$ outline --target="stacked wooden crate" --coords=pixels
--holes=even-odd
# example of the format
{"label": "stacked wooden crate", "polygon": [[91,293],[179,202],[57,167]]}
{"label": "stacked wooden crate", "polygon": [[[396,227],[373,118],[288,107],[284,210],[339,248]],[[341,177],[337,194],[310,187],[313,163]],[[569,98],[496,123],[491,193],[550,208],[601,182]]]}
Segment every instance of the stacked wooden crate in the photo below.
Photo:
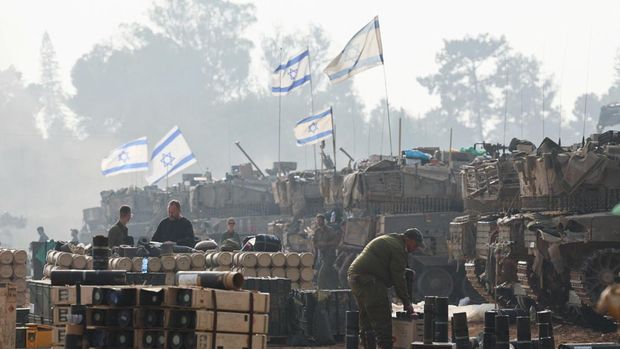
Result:
{"label": "stacked wooden crate", "polygon": [[50,286],[45,289],[43,282],[41,285],[41,291],[45,291],[49,292],[49,297],[47,300],[50,305],[52,332],[52,345],[56,348],[63,348],[65,344],[66,325],[70,322],[70,311],[71,305],[76,304],[77,300],[75,286]]}
{"label": "stacked wooden crate", "polygon": [[29,299],[26,281],[27,271],[27,266],[26,266],[28,257],[27,252],[24,250],[0,249],[0,283],[14,283],[16,290],[16,303],[17,307],[23,307],[29,305]]}
{"label": "stacked wooden crate", "polygon": [[314,277],[314,272],[313,268],[314,260],[314,255],[311,253],[297,253],[293,252],[289,253],[275,252],[241,252],[234,255],[232,259],[232,270],[240,272],[246,277],[277,277],[290,279],[292,288],[313,289],[312,281]]}
{"label": "stacked wooden crate", "polygon": [[[251,348],[264,349],[266,345],[266,335],[268,330],[270,295],[258,292],[217,290],[195,287],[163,287],[111,286],[107,287],[83,286],[80,293],[82,303],[86,305],[85,323],[86,327],[85,338],[89,347],[138,348],[144,349],[165,348],[215,348],[219,347],[235,349],[248,348],[251,340]],[[67,286],[67,290],[76,288]]]}

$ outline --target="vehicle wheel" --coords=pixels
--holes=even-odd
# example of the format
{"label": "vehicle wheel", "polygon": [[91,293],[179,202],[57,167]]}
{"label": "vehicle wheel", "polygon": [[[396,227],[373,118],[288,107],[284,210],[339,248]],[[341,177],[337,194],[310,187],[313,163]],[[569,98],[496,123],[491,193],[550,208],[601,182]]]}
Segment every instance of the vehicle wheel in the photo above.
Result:
{"label": "vehicle wheel", "polygon": [[417,279],[416,285],[417,287],[418,296],[434,296],[449,297],[454,290],[454,281],[452,276],[449,272],[442,268],[432,267],[427,267]]}

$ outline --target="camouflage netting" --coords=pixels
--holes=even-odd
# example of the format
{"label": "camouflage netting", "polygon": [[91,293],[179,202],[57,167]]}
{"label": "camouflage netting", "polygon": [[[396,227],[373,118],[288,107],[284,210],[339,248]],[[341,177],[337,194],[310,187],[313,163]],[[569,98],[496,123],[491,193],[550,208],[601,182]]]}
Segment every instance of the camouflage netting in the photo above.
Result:
{"label": "camouflage netting", "polygon": [[321,196],[323,197],[325,206],[334,207],[342,204],[342,197],[344,176],[339,173],[335,174],[333,172],[321,175],[319,183]]}
{"label": "camouflage netting", "polygon": [[319,183],[316,178],[314,172],[297,172],[290,174],[286,177],[278,179],[272,183],[273,195],[276,203],[280,208],[281,214],[290,214],[296,217],[301,217],[316,214],[322,210],[322,199]]}
{"label": "camouflage netting", "polygon": [[352,173],[345,176],[343,182],[343,206],[347,209],[353,209],[376,205],[390,204],[392,210],[411,212],[416,212],[442,210],[448,211],[455,202],[460,202],[456,183],[450,169],[446,166],[439,166],[433,165],[400,167],[394,161],[382,160],[364,169]]}
{"label": "camouflage netting", "polygon": [[234,179],[226,181],[198,184],[190,189],[189,200],[192,214],[196,217],[215,217],[252,215],[252,211],[269,213],[271,206],[275,206],[274,197],[271,191],[271,184],[266,180],[246,179]]}
{"label": "camouflage netting", "polygon": [[518,175],[520,186],[520,195],[529,209],[577,209],[585,211],[601,210],[613,207],[620,199],[620,163],[618,155],[620,151],[620,146],[614,145],[604,145],[599,147],[592,143],[588,143],[583,147],[575,151],[565,151],[547,138],[541,146],[537,154],[514,158],[514,167]]}

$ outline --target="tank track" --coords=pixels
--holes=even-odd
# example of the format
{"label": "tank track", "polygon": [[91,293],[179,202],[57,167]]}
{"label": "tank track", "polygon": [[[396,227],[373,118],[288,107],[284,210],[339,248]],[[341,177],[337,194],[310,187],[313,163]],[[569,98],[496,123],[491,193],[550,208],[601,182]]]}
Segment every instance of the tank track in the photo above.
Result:
{"label": "tank track", "polygon": [[467,280],[475,291],[484,299],[489,303],[495,303],[493,296],[488,293],[484,286],[481,282],[476,272],[476,266],[475,262],[466,262],[465,265],[466,276]]}
{"label": "tank track", "polygon": [[575,292],[583,305],[594,306],[585,287],[585,281],[586,277],[585,273],[580,269],[574,269],[570,271],[570,281],[571,287]]}
{"label": "tank track", "polygon": [[527,297],[537,303],[540,301],[537,293],[535,290],[537,289],[535,275],[533,272],[531,263],[529,261],[519,260],[517,268],[517,278],[522,287],[526,293]]}
{"label": "tank track", "polygon": [[[580,268],[571,270],[570,275],[570,282],[572,288],[580,299],[583,305],[594,307],[604,287],[613,282],[613,276],[617,275],[620,270],[620,249],[609,248],[596,251],[589,257],[584,260]],[[611,274],[611,280],[608,280],[610,276]]]}

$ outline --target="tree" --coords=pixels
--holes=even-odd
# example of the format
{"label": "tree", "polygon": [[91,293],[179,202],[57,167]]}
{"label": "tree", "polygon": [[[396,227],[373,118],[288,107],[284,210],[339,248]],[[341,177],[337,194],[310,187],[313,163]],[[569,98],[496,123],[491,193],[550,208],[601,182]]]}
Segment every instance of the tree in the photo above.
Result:
{"label": "tree", "polygon": [[254,15],[255,9],[253,5],[236,3],[223,0],[165,0],[150,11],[150,19],[155,24],[156,28],[164,32],[164,36],[170,39],[183,48],[190,48],[200,52],[203,61],[202,72],[208,79],[204,81],[205,87],[213,91],[221,100],[226,101],[239,96],[247,91],[246,79],[248,75],[250,62],[250,51],[253,45],[251,41],[243,37],[244,31],[257,20]]}
{"label": "tree", "polygon": [[[259,164],[271,166],[271,162],[277,159],[277,98],[270,94],[267,82],[261,82],[261,87],[256,88],[248,77],[250,66],[250,43],[241,35],[254,20],[254,7],[216,0],[196,1],[166,1],[157,5],[151,14],[155,27],[139,25],[126,26],[127,44],[122,46],[99,45],[78,60],[72,71],[73,84],[78,90],[72,101],[75,110],[88,117],[89,130],[115,138],[119,141],[146,135],[154,142],[176,124],[182,129],[201,166],[221,173],[228,170],[230,165],[247,160],[235,148],[233,142],[239,139]],[[364,121],[362,104],[354,92],[350,81],[336,85],[328,84],[319,70],[325,60],[329,41],[321,28],[313,27],[308,32],[280,34],[273,38],[265,38],[262,45],[265,56],[262,67],[266,71],[272,71],[280,59],[279,52],[283,41],[289,49],[304,49],[310,42],[315,86],[314,103],[316,111],[331,104],[334,108],[339,145],[354,153],[360,149],[362,125]],[[301,161],[300,167],[313,167],[312,147],[297,148],[292,132],[295,122],[312,112],[308,84],[282,99],[282,160]]]}
{"label": "tree", "polygon": [[596,132],[596,126],[601,108],[610,99],[606,96],[602,96],[606,100],[601,100],[601,97],[593,93],[579,95],[575,100],[572,113],[576,118],[573,129],[574,136],[580,139],[584,136],[587,137],[592,133]]}
{"label": "tree", "polygon": [[575,132],[581,138],[582,134],[586,137],[592,133],[597,132],[596,125],[599,119],[601,107],[608,104],[620,103],[620,52],[616,57],[616,62],[614,66],[615,79],[607,91],[599,95],[592,93],[585,93],[577,97],[574,103],[572,114],[576,118],[575,125]]}
{"label": "tree", "polygon": [[452,127],[456,145],[470,145],[475,142],[488,141],[507,142],[513,137],[523,134],[522,129],[541,129],[543,115],[544,113],[545,132],[527,133],[531,137],[552,135],[552,130],[559,129],[559,112],[553,103],[556,94],[552,79],[542,77],[539,61],[532,57],[527,57],[512,50],[504,37],[496,38],[484,33],[475,37],[467,36],[463,39],[451,40],[444,40],[444,46],[435,58],[439,66],[436,73],[418,78],[418,82],[431,93],[440,96],[441,106],[429,111],[426,116],[438,124],[441,137],[447,138],[446,132]]}
{"label": "tree", "polygon": [[81,120],[66,104],[67,99],[58,76],[58,72],[59,66],[56,57],[56,53],[50,38],[46,31],[43,36],[40,52],[41,70],[41,79],[40,83],[41,93],[41,103],[42,107],[39,112],[35,115],[36,124],[43,138],[46,139],[50,136],[50,129],[55,128],[56,132],[62,134],[64,129],[68,130],[70,134],[78,138],[82,139],[86,136],[80,124]]}

